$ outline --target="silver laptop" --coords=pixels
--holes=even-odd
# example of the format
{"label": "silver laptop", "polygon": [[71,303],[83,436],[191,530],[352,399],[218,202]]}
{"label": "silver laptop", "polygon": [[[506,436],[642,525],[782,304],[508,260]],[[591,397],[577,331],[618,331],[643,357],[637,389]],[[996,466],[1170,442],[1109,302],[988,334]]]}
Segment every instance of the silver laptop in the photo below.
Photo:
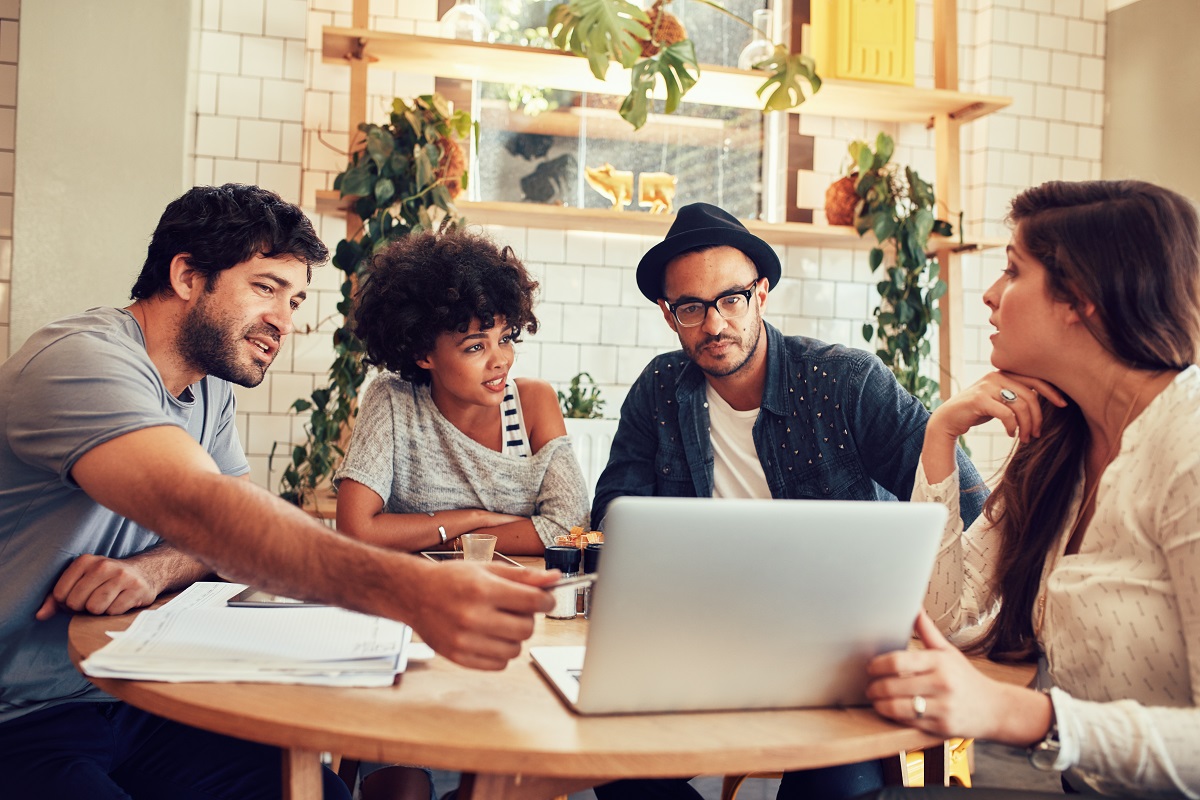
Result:
{"label": "silver laptop", "polygon": [[866,663],[877,654],[905,647],[924,596],[947,515],[943,505],[924,503],[623,497],[610,504],[605,523],[605,544],[594,589],[587,647],[531,647],[533,662],[574,711],[585,714],[865,705]]}

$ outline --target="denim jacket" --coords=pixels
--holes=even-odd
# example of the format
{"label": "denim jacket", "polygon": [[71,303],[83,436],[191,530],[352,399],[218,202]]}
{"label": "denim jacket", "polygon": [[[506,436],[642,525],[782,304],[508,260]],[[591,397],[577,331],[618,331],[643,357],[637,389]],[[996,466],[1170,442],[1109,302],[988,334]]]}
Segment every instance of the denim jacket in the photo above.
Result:
{"label": "denim jacket", "polygon": [[[872,353],[797,336],[787,338],[767,323],[767,377],[759,415],[753,428],[754,442],[772,497],[798,499],[890,500],[910,498],[929,413],[901,387],[887,367]],[[590,519],[600,528],[609,502],[622,495],[712,497],[713,457],[709,431],[705,375],[680,350],[655,357],[632,386],[623,405],[608,464],[599,479]],[[972,463],[960,449],[957,455],[962,492],[961,513],[967,527],[978,516],[988,493]]]}

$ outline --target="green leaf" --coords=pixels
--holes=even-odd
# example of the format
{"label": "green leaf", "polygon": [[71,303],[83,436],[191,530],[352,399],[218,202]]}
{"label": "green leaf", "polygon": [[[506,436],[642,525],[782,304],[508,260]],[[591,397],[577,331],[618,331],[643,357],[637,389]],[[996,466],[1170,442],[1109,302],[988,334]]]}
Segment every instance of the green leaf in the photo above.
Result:
{"label": "green leaf", "polygon": [[372,190],[373,177],[365,167],[353,167],[340,175],[341,197],[366,195]]}
{"label": "green leaf", "polygon": [[809,85],[808,95],[818,92],[822,82],[817,74],[815,61],[808,55],[797,53],[791,53],[782,45],[777,45],[772,57],[755,66],[760,69],[774,71],[756,92],[759,98],[774,85],[776,86],[764,104],[764,111],[781,111],[800,106],[806,98],[801,79]]}
{"label": "green leaf", "polygon": [[918,208],[912,217],[912,223],[914,227],[914,234],[915,238],[920,244],[921,251],[924,252],[930,235],[932,231],[934,222],[934,217],[930,210],[926,208]]}
{"label": "green leaf", "polygon": [[869,264],[872,271],[876,270],[882,263],[884,255],[882,249],[875,247],[877,248],[872,248],[869,254]]}
{"label": "green leaf", "polygon": [[357,242],[350,240],[341,240],[336,247],[333,262],[334,266],[347,273],[353,273],[362,255],[362,246]]}
{"label": "green leaf", "polygon": [[380,206],[387,206],[395,195],[395,186],[392,180],[388,178],[382,178],[375,183],[374,188],[374,192],[376,199]]}
{"label": "green leaf", "polygon": [[895,234],[897,227],[896,221],[888,214],[881,213],[875,216],[872,225],[873,232],[878,242],[883,243]]}
{"label": "green leaf", "polygon": [[931,303],[938,300],[946,294],[947,290],[947,285],[944,281],[940,281],[935,282],[929,292],[929,299]]}
{"label": "green leaf", "polygon": [[[875,159],[874,154],[866,144],[860,142],[861,147],[857,156],[857,168],[861,176],[865,176],[870,173],[873,167]],[[867,186],[859,191],[860,196],[865,195],[867,190],[873,186],[875,181],[873,179]],[[860,179],[860,184],[865,180]]]}
{"label": "green leaf", "polygon": [[865,341],[870,342],[874,339],[874,327],[869,323],[863,325],[862,330],[863,336]]}
{"label": "green leaf", "polygon": [[876,142],[876,153],[874,165],[878,169],[890,161],[894,152],[894,141],[888,134],[881,132],[877,135]]}
{"label": "green leaf", "polygon": [[593,75],[601,80],[605,78],[609,62],[615,60],[627,68],[631,67],[640,56],[642,42],[649,40],[650,34],[646,26],[650,20],[645,12],[626,0],[571,0],[552,8],[547,21],[547,27],[556,45],[560,48],[587,57]]}
{"label": "green leaf", "polygon": [[694,86],[699,74],[699,68],[692,43],[687,39],[660,50],[653,56],[642,59],[633,65],[631,72],[631,90],[620,107],[619,114],[636,129],[641,129],[648,117],[652,93],[660,75],[663,80],[667,94],[665,109],[668,114],[676,110],[683,95]]}
{"label": "green leaf", "polygon": [[[435,145],[431,144],[419,149],[415,159],[416,175],[416,189],[420,192],[435,180],[437,164],[440,154],[440,149]],[[431,148],[434,152],[430,153]]]}
{"label": "green leaf", "polygon": [[394,141],[390,133],[377,126],[373,126],[368,132],[366,151],[379,169],[390,159],[394,146]]}

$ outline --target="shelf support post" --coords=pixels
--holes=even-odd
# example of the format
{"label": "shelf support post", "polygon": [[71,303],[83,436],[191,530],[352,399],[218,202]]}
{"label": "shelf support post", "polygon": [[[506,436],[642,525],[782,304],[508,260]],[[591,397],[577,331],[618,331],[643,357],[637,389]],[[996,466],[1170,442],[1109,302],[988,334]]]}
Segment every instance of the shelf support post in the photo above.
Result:
{"label": "shelf support post", "polygon": [[[350,151],[353,152],[356,145],[355,139],[358,133],[358,126],[366,121],[367,92],[369,60],[360,50],[358,56],[349,58],[350,74],[350,88],[348,110],[348,139]],[[369,22],[369,0],[354,0],[352,8],[352,23],[354,28],[367,30]],[[362,220],[351,211],[346,214],[347,229],[346,238],[351,240],[361,226]]]}
{"label": "shelf support post", "polygon": [[[950,248],[942,248],[937,253],[941,279],[947,283],[947,291],[940,300],[941,320],[939,327],[939,386],[941,399],[946,400],[952,395],[952,380],[962,373],[963,299],[960,257]],[[935,192],[938,202],[938,214],[955,225],[960,224],[961,190],[959,122],[945,112],[934,117],[936,160]],[[933,0],[934,22],[933,39],[935,88],[958,91],[957,0]]]}

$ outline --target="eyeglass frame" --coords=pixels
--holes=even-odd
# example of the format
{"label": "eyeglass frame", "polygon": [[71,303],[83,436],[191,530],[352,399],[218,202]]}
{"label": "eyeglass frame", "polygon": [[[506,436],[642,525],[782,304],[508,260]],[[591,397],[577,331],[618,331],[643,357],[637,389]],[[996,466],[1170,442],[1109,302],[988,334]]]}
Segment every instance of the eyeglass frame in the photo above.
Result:
{"label": "eyeglass frame", "polygon": [[[673,317],[680,326],[688,328],[697,327],[704,324],[708,317],[708,312],[710,308],[715,310],[722,319],[739,319],[748,313],[751,297],[756,294],[757,286],[763,278],[759,277],[742,289],[724,292],[711,300],[704,300],[696,298],[683,299],[673,304],[664,298],[663,302]],[[746,307],[743,312],[732,317],[723,313],[717,304],[722,300],[732,296],[743,296],[746,301]],[[700,304],[704,307],[703,314],[697,322],[689,324],[682,321],[679,317],[676,309],[680,306],[687,304]]]}

